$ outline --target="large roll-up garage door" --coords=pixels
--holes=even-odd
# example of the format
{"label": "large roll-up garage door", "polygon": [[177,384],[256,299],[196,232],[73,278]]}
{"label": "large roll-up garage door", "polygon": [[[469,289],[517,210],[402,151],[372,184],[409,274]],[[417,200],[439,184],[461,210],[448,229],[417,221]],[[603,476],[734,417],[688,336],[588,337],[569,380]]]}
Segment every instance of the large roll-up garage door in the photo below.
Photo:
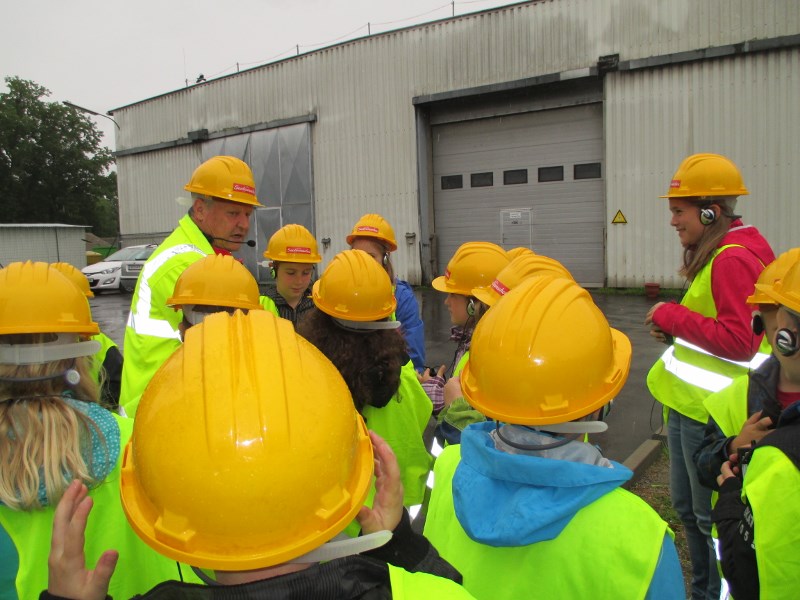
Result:
{"label": "large roll-up garage door", "polygon": [[584,105],[433,126],[434,215],[438,265],[441,273],[459,245],[470,240],[493,241],[507,249],[525,245],[538,253],[557,259],[569,269],[580,284],[592,287],[603,286],[605,281],[605,221],[602,104]]}

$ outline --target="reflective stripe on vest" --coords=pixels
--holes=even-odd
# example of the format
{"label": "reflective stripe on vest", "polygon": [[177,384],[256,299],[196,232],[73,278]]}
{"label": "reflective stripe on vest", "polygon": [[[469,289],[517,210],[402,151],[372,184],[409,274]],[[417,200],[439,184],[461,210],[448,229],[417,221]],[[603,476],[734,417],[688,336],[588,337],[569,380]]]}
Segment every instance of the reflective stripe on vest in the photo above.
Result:
{"label": "reflective stripe on vest", "polygon": [[437,460],[434,468],[436,480],[423,532],[444,558],[463,574],[463,586],[477,598],[497,600],[590,598],[594,599],[645,598],[661,554],[665,537],[669,532],[666,523],[644,501],[624,490],[618,488],[579,510],[556,538],[524,546],[495,547],[473,541],[464,530],[455,515],[452,486],[453,476],[460,461],[460,444],[447,447]]}
{"label": "reflective stripe on vest", "polygon": [[800,472],[793,462],[777,447],[765,446],[754,450],[743,481],[743,493],[751,507],[753,515],[753,537],[759,577],[760,598],[765,600],[797,597],[798,574],[800,570],[800,492]]}
{"label": "reflective stripe on vest", "polygon": [[137,290],[137,301],[134,308],[130,311],[127,323],[136,333],[160,338],[180,340],[180,332],[175,330],[169,322],[161,319],[151,317],[152,305],[152,291],[149,279],[168,261],[177,255],[189,252],[194,252],[206,257],[206,253],[196,246],[189,244],[181,244],[168,249],[154,257],[144,265]]}

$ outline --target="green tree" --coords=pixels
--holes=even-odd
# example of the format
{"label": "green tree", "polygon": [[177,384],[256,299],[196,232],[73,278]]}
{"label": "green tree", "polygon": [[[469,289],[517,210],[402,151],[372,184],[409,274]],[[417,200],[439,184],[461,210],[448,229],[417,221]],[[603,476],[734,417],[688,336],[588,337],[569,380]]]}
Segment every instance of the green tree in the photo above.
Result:
{"label": "green tree", "polygon": [[45,101],[51,91],[33,82],[15,77],[6,77],[8,93],[0,93],[0,221],[7,223],[33,222],[90,225],[96,235],[114,236],[118,229],[118,211],[115,173],[108,171],[114,160],[110,150],[101,145],[101,133],[85,115],[60,103]]}

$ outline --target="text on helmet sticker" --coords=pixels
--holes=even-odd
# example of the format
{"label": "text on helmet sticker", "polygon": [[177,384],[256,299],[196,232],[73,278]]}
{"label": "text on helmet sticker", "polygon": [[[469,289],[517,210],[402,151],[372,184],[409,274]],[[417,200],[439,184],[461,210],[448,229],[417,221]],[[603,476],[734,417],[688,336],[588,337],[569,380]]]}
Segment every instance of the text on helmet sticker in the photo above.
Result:
{"label": "text on helmet sticker", "polygon": [[292,246],[286,246],[286,254],[304,254],[309,255],[312,253],[310,247]]}
{"label": "text on helmet sticker", "polygon": [[505,295],[510,289],[497,279],[496,279],[491,283],[491,288],[497,292],[501,296]]}
{"label": "text on helmet sticker", "polygon": [[670,188],[680,188],[681,186],[681,180],[673,179],[670,184]]}
{"label": "text on helmet sticker", "polygon": [[255,196],[255,188],[246,184],[234,183],[233,186],[233,191],[240,192]]}
{"label": "text on helmet sticker", "polygon": [[357,231],[360,232],[364,232],[379,233],[379,229],[377,227],[365,225],[361,225],[357,227]]}

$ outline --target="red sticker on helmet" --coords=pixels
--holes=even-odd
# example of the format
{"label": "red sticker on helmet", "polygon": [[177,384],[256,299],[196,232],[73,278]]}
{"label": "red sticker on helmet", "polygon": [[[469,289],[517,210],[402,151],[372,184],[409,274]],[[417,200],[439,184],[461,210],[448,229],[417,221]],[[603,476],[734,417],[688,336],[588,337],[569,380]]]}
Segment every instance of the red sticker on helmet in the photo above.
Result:
{"label": "red sticker on helmet", "polygon": [[498,294],[502,296],[506,294],[509,290],[509,288],[503,284],[503,283],[496,279],[491,285],[491,288],[495,290]]}
{"label": "red sticker on helmet", "polygon": [[680,188],[681,186],[681,180],[679,180],[673,179],[670,184],[670,188]]}
{"label": "red sticker on helmet", "polygon": [[444,276],[446,280],[450,278],[451,274],[451,272],[450,271],[446,269]]}
{"label": "red sticker on helmet", "polygon": [[311,255],[311,248],[307,247],[291,246],[286,248],[286,254],[302,254]]}
{"label": "red sticker on helmet", "polygon": [[364,232],[379,233],[379,229],[373,226],[363,225],[357,227],[357,231],[360,232]]}
{"label": "red sticker on helmet", "polygon": [[233,191],[240,192],[255,196],[255,188],[244,184],[234,183],[233,186]]}

